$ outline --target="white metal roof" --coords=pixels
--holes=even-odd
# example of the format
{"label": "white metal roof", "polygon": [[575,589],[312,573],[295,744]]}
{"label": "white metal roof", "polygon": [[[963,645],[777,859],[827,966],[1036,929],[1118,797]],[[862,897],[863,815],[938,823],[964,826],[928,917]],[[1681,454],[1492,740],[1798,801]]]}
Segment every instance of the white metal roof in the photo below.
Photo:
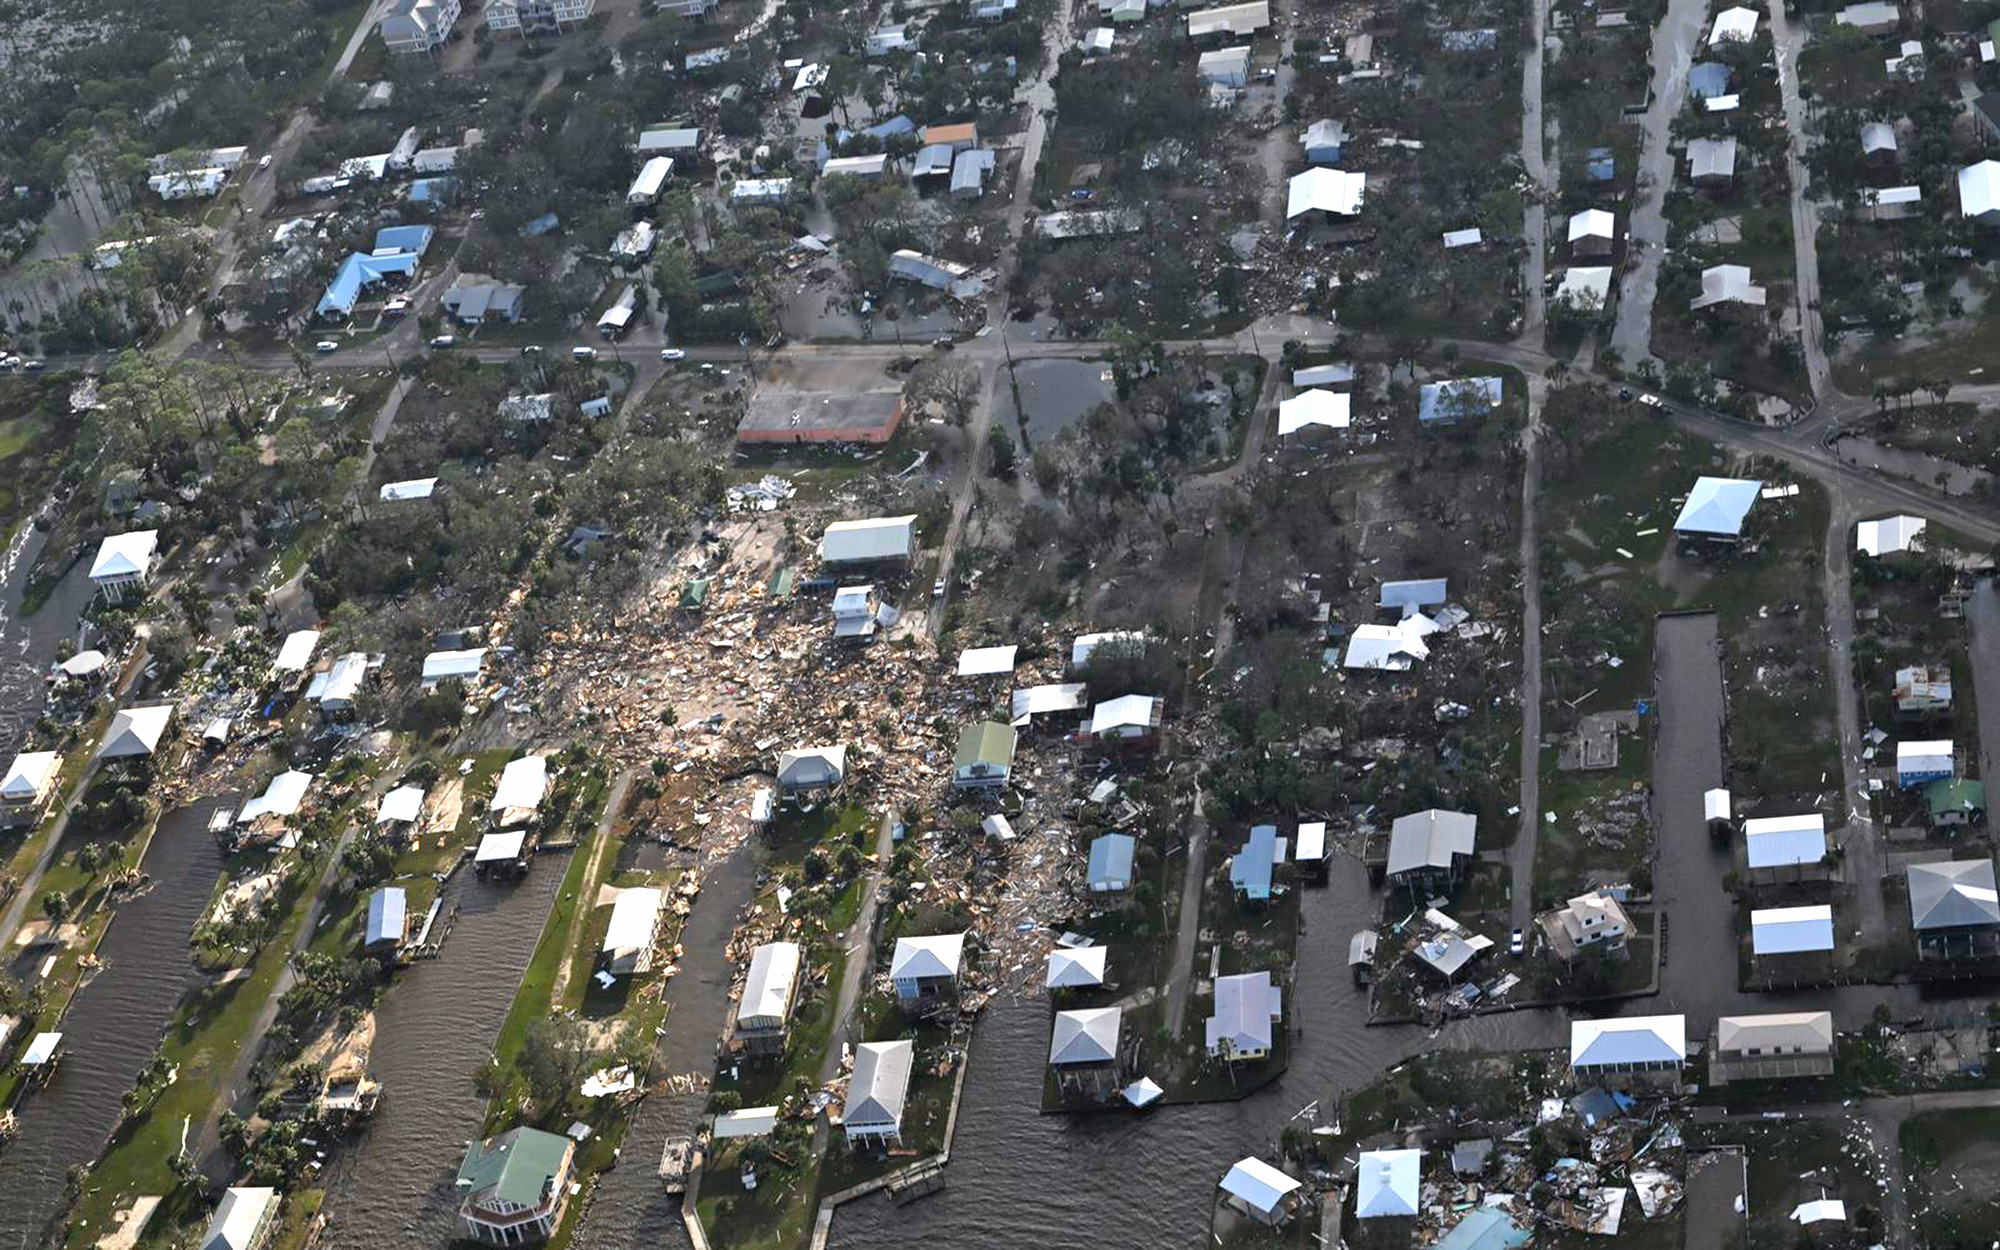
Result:
{"label": "white metal roof", "polygon": [[1640,1063],[1683,1062],[1686,1057],[1686,1018],[1683,1014],[1573,1021],[1571,1025],[1571,1068],[1601,1067]]}
{"label": "white metal roof", "polygon": [[2000,210],[2000,162],[1988,159],[1962,168],[1958,175],[1958,188],[1962,215],[1971,218],[1980,218]]}
{"label": "white metal roof", "polygon": [[35,1035],[19,1060],[21,1065],[27,1067],[37,1067],[48,1063],[54,1056],[63,1038],[63,1034],[59,1032],[46,1032]]}
{"label": "white metal roof", "polygon": [[1351,427],[1351,395],[1346,392],[1337,392],[1321,389],[1312,389],[1280,402],[1278,414],[1278,435],[1284,438],[1307,426],[1322,426],[1334,429],[1345,429]]}
{"label": "white metal roof", "polygon": [[384,795],[378,806],[376,823],[399,822],[415,822],[420,815],[426,795],[425,788],[414,785],[404,785]]}
{"label": "white metal roof", "polygon": [[959,677],[982,676],[1011,672],[1016,665],[1017,645],[966,649],[959,656],[956,673]]}
{"label": "white metal roof", "polygon": [[1835,1039],[1831,1012],[1820,1011],[1719,1017],[1717,1023],[1717,1049],[1723,1052],[1740,1052],[1753,1049],[1766,1053],[1779,1049],[1790,1051],[1830,1050]]}
{"label": "white metal roof", "polygon": [[277,1190],[266,1187],[232,1187],[226,1191],[203,1235],[200,1245],[201,1250],[252,1250],[269,1214],[278,1201]]}
{"label": "white metal roof", "polygon": [[1918,545],[1920,535],[1928,524],[1924,518],[1900,514],[1878,520],[1862,521],[1857,526],[1857,549],[1872,556],[1881,556],[1906,551]]}
{"label": "white metal roof", "polygon": [[59,753],[51,751],[17,753],[0,782],[0,799],[19,801],[31,800],[39,796],[60,765]]}
{"label": "white metal roof", "polygon": [[156,750],[159,742],[172,718],[174,707],[170,704],[122,708],[114,717],[99,748],[97,759],[110,759],[150,755]]}
{"label": "white metal roof", "polygon": [[1823,816],[1817,812],[1746,820],[1744,827],[1748,865],[1752,869],[1815,863],[1824,857],[1827,849]]}
{"label": "white metal roof", "polygon": [[1267,971],[1217,977],[1214,982],[1214,1013],[1205,1022],[1205,1044],[1210,1051],[1218,1051],[1224,1043],[1236,1051],[1268,1050],[1273,1044],[1274,1023],[1282,1016],[1282,991]]}
{"label": "white metal roof", "polygon": [[1731,795],[1729,790],[1722,788],[1713,788],[1704,792],[1704,819],[1708,821],[1719,820],[1729,820],[1732,815]]}
{"label": "white metal roof", "polygon": [[1601,309],[1608,300],[1613,270],[1608,266],[1573,266],[1566,270],[1557,292],[1557,297],[1583,308]]}
{"label": "white metal roof", "polygon": [[427,655],[423,662],[421,680],[423,685],[430,686],[446,680],[476,677],[480,673],[488,648],[439,651]]}
{"label": "white metal roof", "polygon": [[315,630],[300,630],[288,635],[281,645],[273,664],[274,670],[281,672],[303,672],[307,666],[321,636],[320,632]]}
{"label": "white metal roof", "polygon": [[601,952],[616,959],[635,952],[642,955],[651,944],[665,896],[660,889],[651,887],[622,888],[612,905],[612,912],[601,947]]}
{"label": "white metal roof", "polygon": [[912,551],[916,514],[901,516],[845,521],[829,524],[823,533],[820,548],[821,560],[830,563],[870,561],[909,556]]}
{"label": "white metal roof", "polygon": [[1844,1223],[1847,1217],[1842,1200],[1824,1198],[1797,1205],[1789,1218],[1803,1225],[1824,1222]]}
{"label": "white metal roof", "polygon": [[1832,910],[1829,904],[1755,910],[1751,914],[1753,954],[1762,955],[1832,951],[1835,945]]}
{"label": "white metal roof", "polygon": [[1292,177],[1288,185],[1287,220],[1312,211],[1321,211],[1343,216],[1352,216],[1360,213],[1365,192],[1366,174],[1356,171],[1344,171],[1326,167],[1314,167]]}
{"label": "white metal roof", "polygon": [[1609,211],[1601,209],[1587,209],[1571,215],[1568,222],[1568,241],[1573,244],[1583,239],[1592,238],[1612,239],[1615,235],[1615,215]]}
{"label": "white metal roof", "polygon": [[1428,657],[1428,648],[1417,631],[1406,628],[1407,620],[1402,625],[1385,625],[1369,623],[1356,626],[1349,637],[1348,645],[1342,664],[1344,668],[1401,671],[1409,669],[1414,661]]}
{"label": "white metal roof", "polygon": [[778,759],[777,778],[781,784],[807,786],[837,782],[844,778],[846,745],[803,748],[782,752]]}
{"label": "white metal roof", "polygon": [[1676,531],[1734,536],[1740,535],[1745,518],[1759,496],[1762,486],[1761,481],[1701,476],[1695,483],[1674,525]]}
{"label": "white metal roof", "polygon": [[1101,986],[1104,980],[1108,948],[1103,946],[1052,949],[1048,957],[1048,968],[1045,984],[1047,988],[1087,988]]}
{"label": "white metal roof", "polygon": [[713,1126],[713,1136],[717,1140],[768,1135],[773,1131],[779,1114],[778,1106],[765,1106],[738,1110],[718,1115]]}
{"label": "white metal roof", "polygon": [[1058,1012],[1053,1023],[1048,1063],[1054,1065],[1108,1062],[1115,1061],[1123,1010],[1116,1007]]}
{"label": "white metal roof", "polygon": [[1948,928],[2000,925],[2000,890],[1996,890],[1993,861],[1989,858],[1908,865],[1906,874],[1913,927],[1921,931]]}
{"label": "white metal roof", "polygon": [[547,792],[547,761],[545,757],[530,755],[509,762],[503,769],[490,804],[491,810],[497,812],[512,808],[537,808]]}
{"label": "white metal roof", "polygon": [[886,1042],[863,1043],[856,1048],[855,1062],[841,1119],[846,1127],[898,1125],[904,1108],[913,1060],[913,1043],[908,1039]]}
{"label": "white metal roof", "polygon": [[1754,37],[1759,16],[1755,10],[1741,7],[1732,7],[1718,13],[1712,26],[1709,38],[1710,44],[1731,41],[1747,41]]}
{"label": "white metal roof", "polygon": [[1869,188],[1862,190],[1862,204],[1871,207],[1921,203],[1922,193],[1920,186],[1908,185],[1881,189]]}
{"label": "white metal roof", "polygon": [[1702,294],[1692,301],[1690,307],[1697,310],[1723,303],[1739,303],[1759,307],[1765,306],[1767,293],[1765,288],[1752,283],[1750,270],[1747,266],[1726,264],[1706,268],[1702,274]]}
{"label": "white metal roof", "polygon": [[1110,645],[1114,654],[1129,654],[1136,651],[1143,651],[1148,640],[1144,631],[1126,630],[1102,632],[1080,635],[1073,640],[1070,661],[1071,667],[1082,667],[1088,664],[1091,657],[1100,646]]}
{"label": "white metal roof", "polygon": [[752,956],[738,1013],[739,1022],[769,1026],[781,1023],[785,1018],[801,963],[801,947],[793,942],[773,942],[758,946]]}
{"label": "white metal roof", "polygon": [[1442,237],[1443,246],[1448,250],[1478,245],[1483,241],[1481,229],[1475,227],[1443,232]]}
{"label": "white metal roof", "polygon": [[368,670],[369,659],[366,653],[356,651],[340,655],[324,674],[319,675],[309,687],[307,697],[323,705],[344,705],[352,702]]}
{"label": "white metal roof", "polygon": [[1350,363],[1332,363],[1293,370],[1292,379],[1293,387],[1300,388],[1350,383],[1354,382],[1354,368]]}
{"label": "white metal roof", "polygon": [[899,938],[893,950],[889,973],[891,979],[911,979],[927,977],[955,977],[960,969],[966,933],[960,933]]}
{"label": "white metal roof", "polygon": [[1014,720],[1052,712],[1080,710],[1088,703],[1085,683],[1066,683],[1038,686],[1014,691],[1011,698],[1011,715]]}
{"label": "white metal roof", "polygon": [[147,530],[109,536],[103,539],[89,573],[92,580],[145,576],[152,565],[157,548],[157,530]]}
{"label": "white metal roof", "polygon": [[1365,1151],[1359,1157],[1356,1174],[1356,1218],[1411,1217],[1417,1214],[1420,1196],[1421,1151],[1416,1149]]}
{"label": "white metal roof", "polygon": [[1899,772],[1910,771],[1935,771],[1941,769],[1951,772],[1955,771],[1954,743],[1950,740],[1934,740],[1930,741],[1898,741],[1896,759]]}
{"label": "white metal roof", "polygon": [[1268,1213],[1275,1210],[1287,1195],[1300,1187],[1301,1182],[1254,1157],[1246,1157],[1233,1165],[1221,1182],[1222,1190],[1258,1212]]}
{"label": "white metal roof", "polygon": [[1312,862],[1325,858],[1326,826],[1324,822],[1300,823],[1297,831],[1293,857],[1295,862]]}
{"label": "white metal roof", "polygon": [[1268,0],[1251,0],[1246,3],[1222,6],[1189,14],[1187,18],[1189,38],[1199,38],[1212,34],[1247,35],[1268,27],[1271,22]]}
{"label": "white metal roof", "polygon": [[1473,814],[1439,809],[1429,809],[1397,818],[1392,824],[1386,871],[1391,876],[1421,868],[1449,868],[1455,856],[1474,854],[1477,821]]}
{"label": "white metal roof", "polygon": [[380,490],[380,499],[393,502],[428,498],[433,494],[438,478],[432,477],[384,484]]}
{"label": "white metal roof", "polygon": [[525,840],[525,830],[516,830],[489,833],[483,836],[475,852],[474,863],[481,863],[510,860],[519,857]]}
{"label": "white metal roof", "polygon": [[247,823],[267,815],[288,817],[296,813],[314,777],[310,774],[295,770],[289,770],[272,778],[263,794],[246,802],[238,814],[237,823]]}
{"label": "white metal roof", "polygon": [[1707,177],[1734,177],[1738,141],[1733,135],[1716,138],[1701,138],[1690,140],[1687,149],[1691,178],[1696,179]]}
{"label": "white metal roof", "polygon": [[1149,727],[1154,723],[1154,714],[1159,700],[1151,696],[1127,695],[1095,705],[1088,731],[1094,735],[1130,726]]}
{"label": "white metal roof", "polygon": [[92,649],[77,652],[58,666],[62,672],[71,677],[83,677],[97,672],[103,668],[107,662],[107,657],[99,650]]}

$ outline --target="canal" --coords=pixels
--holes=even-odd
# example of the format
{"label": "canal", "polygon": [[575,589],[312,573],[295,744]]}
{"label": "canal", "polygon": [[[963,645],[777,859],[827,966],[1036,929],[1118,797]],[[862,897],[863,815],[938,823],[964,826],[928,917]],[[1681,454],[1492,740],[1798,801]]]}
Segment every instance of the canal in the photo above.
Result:
{"label": "canal", "polygon": [[382,1104],[359,1138],[337,1154],[328,1179],[330,1226],[320,1244],[330,1250],[381,1250],[385,1247],[443,1246],[455,1237],[455,1176],[467,1145],[481,1130],[486,1104],[473,1088],[473,1076],[487,1061],[565,874],[567,860],[562,854],[543,854],[521,883],[488,883],[465,871],[454,877],[447,904],[460,906],[459,917],[438,959],[413,964],[381,1000],[371,1074],[385,1089]]}
{"label": "canal", "polygon": [[189,940],[223,870],[223,856],[207,825],[213,811],[234,806],[234,797],[220,797],[163,816],[142,865],[153,881],[150,890],[120,906],[98,950],[104,968],[77,994],[61,1026],[66,1051],[53,1082],[21,1103],[19,1135],[0,1156],[0,1192],[9,1196],[0,1206],[0,1245],[38,1245],[66,1209],[64,1178],[70,1167],[94,1161],[122,1116],[122,1099],[152,1055],[182,995],[202,979],[192,963]]}
{"label": "canal", "polygon": [[47,537],[26,524],[0,557],[0,758],[10,759],[22,744],[29,727],[41,716],[46,699],[46,676],[57,655],[60,642],[76,637],[78,616],[93,594],[86,563],[79,560],[35,615],[25,618],[20,610],[29,572]]}

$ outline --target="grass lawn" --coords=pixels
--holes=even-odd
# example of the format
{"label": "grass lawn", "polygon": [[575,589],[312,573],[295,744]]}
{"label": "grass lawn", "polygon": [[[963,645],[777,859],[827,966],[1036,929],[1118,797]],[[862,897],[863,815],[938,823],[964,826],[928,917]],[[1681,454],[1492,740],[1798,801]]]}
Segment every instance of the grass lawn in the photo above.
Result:
{"label": "grass lawn", "polygon": [[2000,1109],[1969,1109],[1926,1112],[1911,1116],[1899,1128],[1899,1139],[1910,1188],[1909,1203],[1923,1244],[1938,1246],[1986,1246],[2000,1239],[2000,1201],[1994,1198],[1993,1178],[2000,1163]]}
{"label": "grass lawn", "polygon": [[[789,1250],[803,1244],[815,1216],[820,1161],[808,1142],[787,1142],[774,1139],[747,1138],[723,1142],[706,1163],[697,1213],[710,1244],[730,1250]],[[747,1154],[758,1183],[754,1190],[745,1189],[742,1178]]]}
{"label": "grass lawn", "polygon": [[555,974],[566,953],[590,855],[587,843],[571,852],[566,873],[537,945],[495,1043],[494,1062],[504,1085],[503,1092],[491,1100],[483,1135],[492,1135],[512,1123],[524,1083],[514,1064],[532,1022],[549,1015]]}
{"label": "grass lawn", "polygon": [[1866,1152],[1845,1149],[1847,1129],[1840,1119],[1816,1119],[1776,1122],[1752,1118],[1691,1126],[1689,1146],[1741,1145],[1748,1156],[1748,1246],[1792,1246],[1800,1244],[1798,1226],[1788,1218],[1798,1204],[1825,1196],[1838,1197],[1847,1201],[1850,1220],[1863,1227],[1876,1210],[1866,1199],[1877,1192],[1876,1179]]}

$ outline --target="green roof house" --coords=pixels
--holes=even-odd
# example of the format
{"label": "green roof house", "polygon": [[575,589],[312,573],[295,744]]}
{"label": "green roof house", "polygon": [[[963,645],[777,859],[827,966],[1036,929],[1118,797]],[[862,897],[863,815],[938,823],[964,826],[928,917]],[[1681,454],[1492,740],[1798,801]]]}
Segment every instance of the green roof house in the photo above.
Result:
{"label": "green roof house", "polygon": [[1984,781],[1964,778],[1951,778],[1933,782],[1924,789],[1930,823],[1934,827],[1949,827],[1983,823],[1986,809]]}
{"label": "green roof house", "polygon": [[1017,733],[1011,726],[995,722],[987,722],[968,727],[962,731],[954,761],[953,786],[962,789],[995,788],[1004,787],[1008,782],[1016,749]]}
{"label": "green roof house", "polygon": [[681,593],[678,606],[681,610],[698,611],[704,607],[711,588],[711,581],[707,579],[693,579],[685,584]]}
{"label": "green roof house", "polygon": [[464,1235],[489,1244],[511,1246],[548,1239],[560,1221],[573,1177],[574,1143],[569,1138],[523,1126],[470,1146],[456,1180],[461,1197],[460,1218]]}

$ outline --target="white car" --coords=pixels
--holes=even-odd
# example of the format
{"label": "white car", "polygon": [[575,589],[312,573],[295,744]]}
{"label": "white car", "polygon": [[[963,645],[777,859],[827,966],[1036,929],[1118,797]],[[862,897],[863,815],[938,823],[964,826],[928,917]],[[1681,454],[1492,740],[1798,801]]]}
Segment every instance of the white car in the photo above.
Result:
{"label": "white car", "polygon": [[315,348],[316,352],[323,354],[329,354],[337,351],[340,348],[338,342],[329,340],[323,340],[316,343]]}
{"label": "white car", "polygon": [[579,361],[594,360],[597,354],[596,349],[588,346],[574,346],[571,351],[572,359]]}
{"label": "white car", "polygon": [[454,347],[457,341],[454,335],[445,334],[433,337],[429,342],[429,346],[434,349],[442,349]]}
{"label": "white car", "polygon": [[272,155],[267,153],[260,158],[257,167],[260,171],[268,169],[272,163],[273,159]]}
{"label": "white car", "polygon": [[1656,408],[1664,408],[1664,402],[1658,395],[1650,394],[1641,394],[1638,401],[1641,405]]}
{"label": "white car", "polygon": [[686,360],[686,353],[683,349],[669,348],[661,349],[660,360],[670,362]]}

